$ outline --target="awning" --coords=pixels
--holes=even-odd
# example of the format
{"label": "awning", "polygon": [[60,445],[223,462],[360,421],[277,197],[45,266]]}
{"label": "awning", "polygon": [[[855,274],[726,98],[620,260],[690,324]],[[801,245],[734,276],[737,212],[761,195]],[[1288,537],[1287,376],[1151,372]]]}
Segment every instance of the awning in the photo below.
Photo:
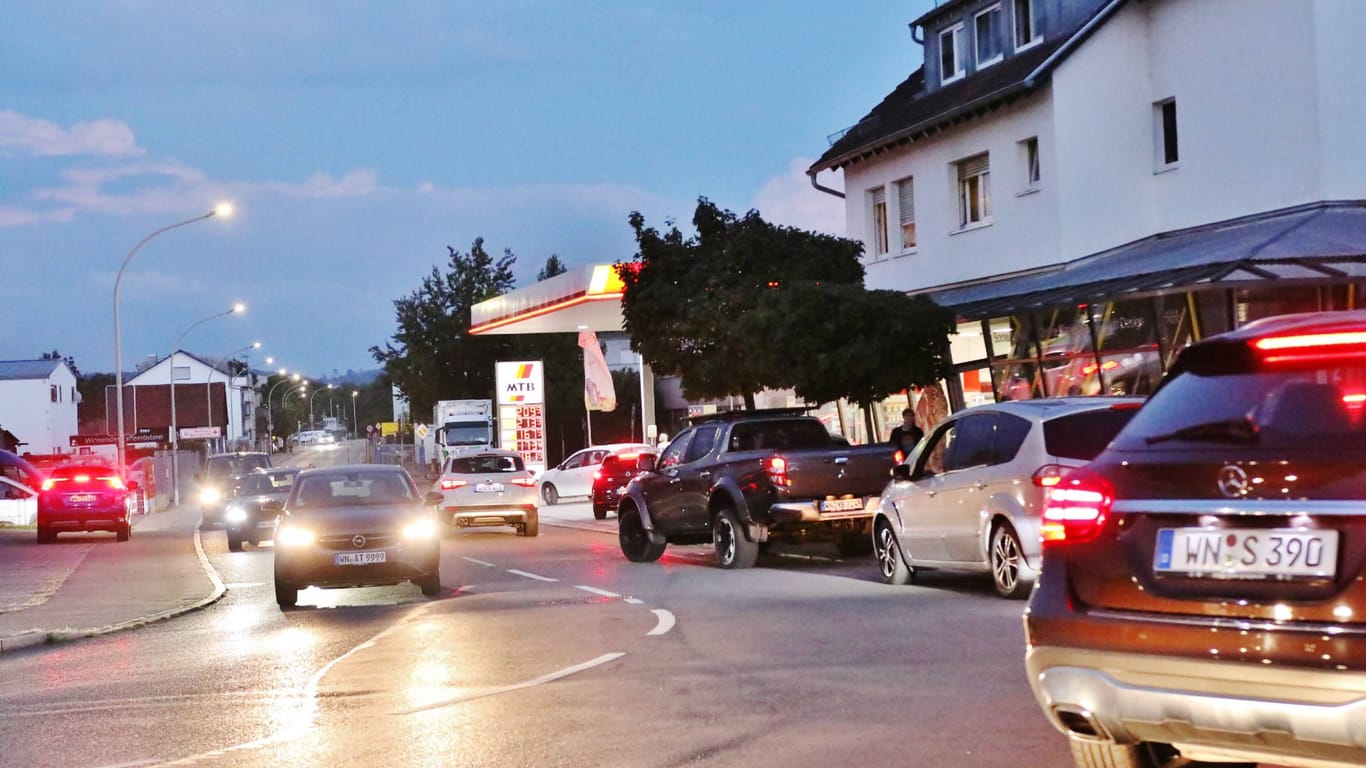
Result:
{"label": "awning", "polygon": [[1319,280],[1341,281],[1366,278],[1366,200],[1316,203],[1160,234],[1025,275],[925,291],[939,304],[955,311],[964,320],[1030,312],[1053,306],[1084,303],[1236,283]]}

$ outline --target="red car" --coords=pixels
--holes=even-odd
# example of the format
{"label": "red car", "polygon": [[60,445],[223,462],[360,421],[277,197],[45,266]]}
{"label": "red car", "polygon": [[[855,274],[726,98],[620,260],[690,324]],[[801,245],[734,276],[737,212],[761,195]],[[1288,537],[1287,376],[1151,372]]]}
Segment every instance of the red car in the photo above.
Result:
{"label": "red car", "polygon": [[116,534],[118,541],[127,541],[131,536],[129,491],[137,488],[137,483],[126,483],[118,471],[105,464],[67,464],[54,467],[42,485],[37,507],[37,539],[39,543],[52,542],[59,532],[82,531],[110,531]]}
{"label": "red car", "polygon": [[594,475],[592,490],[592,506],[595,519],[601,520],[606,518],[608,511],[615,512],[622,490],[633,476],[638,473],[638,458],[643,455],[653,459],[656,455],[655,451],[632,449],[617,452],[605,457]]}

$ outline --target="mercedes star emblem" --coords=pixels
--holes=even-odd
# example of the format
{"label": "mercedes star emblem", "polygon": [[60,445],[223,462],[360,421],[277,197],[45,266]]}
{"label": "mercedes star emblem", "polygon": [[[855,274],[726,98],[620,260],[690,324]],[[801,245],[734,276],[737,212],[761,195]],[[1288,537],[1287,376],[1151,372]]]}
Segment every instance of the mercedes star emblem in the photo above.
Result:
{"label": "mercedes star emblem", "polygon": [[1222,467],[1219,471],[1217,478],[1217,483],[1219,490],[1226,498],[1241,498],[1246,495],[1249,485],[1247,472],[1237,465],[1228,464]]}

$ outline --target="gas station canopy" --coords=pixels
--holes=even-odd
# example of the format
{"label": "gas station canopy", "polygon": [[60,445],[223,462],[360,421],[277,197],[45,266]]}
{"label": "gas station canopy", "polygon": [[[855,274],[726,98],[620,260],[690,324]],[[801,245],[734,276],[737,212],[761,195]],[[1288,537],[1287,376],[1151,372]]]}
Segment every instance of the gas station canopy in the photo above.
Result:
{"label": "gas station canopy", "polygon": [[585,330],[600,332],[619,332],[623,331],[621,309],[623,285],[612,264],[599,264],[580,267],[498,297],[476,304],[472,309],[470,335],[497,334],[569,333]]}

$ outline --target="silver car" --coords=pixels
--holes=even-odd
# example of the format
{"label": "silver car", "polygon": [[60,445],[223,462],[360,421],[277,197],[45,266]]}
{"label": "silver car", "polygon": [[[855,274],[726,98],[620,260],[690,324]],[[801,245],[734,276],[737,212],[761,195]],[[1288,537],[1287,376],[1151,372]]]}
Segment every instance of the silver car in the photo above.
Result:
{"label": "silver car", "polygon": [[883,581],[890,584],[910,584],[917,570],[946,569],[991,573],[997,593],[1009,598],[1025,597],[1040,564],[1040,515],[1046,489],[1057,484],[1065,472],[1088,462],[1101,451],[1137,411],[1144,399],[1131,397],[1078,397],[1012,401],[974,407],[953,414],[922,440],[906,461],[893,469],[893,479],[882,493],[873,526],[874,549]]}
{"label": "silver car", "polygon": [[446,524],[458,527],[511,526],[522,536],[537,536],[539,527],[536,482],[533,472],[526,467],[520,455],[510,450],[493,449],[477,453],[453,457],[447,460],[435,488],[442,496],[443,500],[438,509],[438,518]]}

